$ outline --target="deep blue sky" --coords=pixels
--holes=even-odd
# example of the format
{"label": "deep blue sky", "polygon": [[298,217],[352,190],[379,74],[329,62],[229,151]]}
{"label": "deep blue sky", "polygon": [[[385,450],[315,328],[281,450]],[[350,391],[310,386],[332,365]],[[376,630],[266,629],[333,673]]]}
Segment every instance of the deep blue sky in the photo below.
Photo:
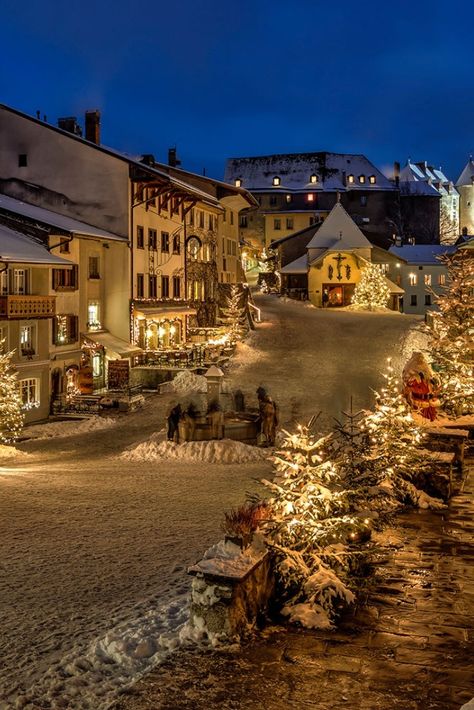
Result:
{"label": "deep blue sky", "polygon": [[315,150],[362,152],[382,168],[397,159],[430,160],[456,179],[474,146],[473,4],[419,0],[388,2],[381,0],[297,1],[225,0],[134,0],[60,2],[56,0],[2,0],[0,18],[1,59],[0,70],[0,101],[34,115],[37,108],[54,123],[58,116],[81,115],[86,108],[99,108],[102,113],[102,139],[105,144],[132,153],[151,153],[164,162],[169,146],[176,144],[185,168],[222,177],[226,157]]}

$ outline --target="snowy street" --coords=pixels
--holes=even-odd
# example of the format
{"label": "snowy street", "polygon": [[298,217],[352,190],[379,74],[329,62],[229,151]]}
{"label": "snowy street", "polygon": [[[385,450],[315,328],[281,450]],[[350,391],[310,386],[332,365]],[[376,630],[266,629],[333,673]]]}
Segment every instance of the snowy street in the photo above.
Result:
{"label": "snowy street", "polygon": [[[219,538],[223,511],[242,502],[247,491],[258,489],[255,479],[269,474],[270,464],[265,461],[228,465],[177,460],[130,461],[117,458],[126,448],[139,444],[164,428],[166,415],[177,394],[149,395],[142,411],[120,417],[108,427],[66,437],[34,440],[17,445],[26,455],[7,461],[0,471],[0,524],[2,544],[0,590],[2,633],[0,676],[0,709],[28,707],[103,708],[117,697],[117,691],[180,642],[176,631],[186,618],[185,602],[190,583],[185,569]],[[370,387],[378,387],[386,357],[393,356],[395,367],[403,361],[402,351],[408,331],[421,319],[392,313],[382,314],[320,311],[299,302],[289,303],[272,296],[257,296],[256,303],[262,310],[263,321],[246,342],[240,345],[228,371],[231,388],[243,390],[248,406],[256,406],[255,387],[264,385],[280,406],[281,423],[287,427],[323,409],[323,426],[353,399],[355,409],[371,405]]]}

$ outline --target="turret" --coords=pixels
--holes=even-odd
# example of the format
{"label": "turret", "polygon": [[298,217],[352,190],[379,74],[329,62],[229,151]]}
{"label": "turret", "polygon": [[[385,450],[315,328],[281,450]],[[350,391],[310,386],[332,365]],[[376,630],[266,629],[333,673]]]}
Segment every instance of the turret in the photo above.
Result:
{"label": "turret", "polygon": [[460,229],[462,234],[474,235],[474,162],[471,155],[469,159],[456,183],[456,187],[460,194]]}

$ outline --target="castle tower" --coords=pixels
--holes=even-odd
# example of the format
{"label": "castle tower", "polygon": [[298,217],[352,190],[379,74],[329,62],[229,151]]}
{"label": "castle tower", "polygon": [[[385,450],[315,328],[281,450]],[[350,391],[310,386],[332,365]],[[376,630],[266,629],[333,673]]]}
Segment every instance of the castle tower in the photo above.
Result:
{"label": "castle tower", "polygon": [[460,194],[460,229],[461,233],[472,235],[474,234],[474,162],[471,155],[455,186]]}

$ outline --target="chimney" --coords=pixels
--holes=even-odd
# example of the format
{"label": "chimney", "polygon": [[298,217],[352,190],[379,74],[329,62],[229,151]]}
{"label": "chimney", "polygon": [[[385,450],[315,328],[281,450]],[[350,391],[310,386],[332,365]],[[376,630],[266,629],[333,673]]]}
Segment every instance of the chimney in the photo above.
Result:
{"label": "chimney", "polygon": [[[59,118],[57,124],[59,128],[63,130],[78,136],[82,136],[82,132],[81,128],[78,123],[76,117],[62,117],[64,118]],[[45,122],[47,117],[44,117]]]}
{"label": "chimney", "polygon": [[85,112],[85,139],[97,145],[100,145],[100,112],[97,110],[91,110]]}
{"label": "chimney", "polygon": [[141,156],[140,162],[150,167],[154,167],[155,163],[155,159],[153,154],[145,154]]}
{"label": "chimney", "polygon": [[178,159],[177,154],[177,147],[173,147],[168,149],[168,165],[171,167],[177,167],[181,165],[181,161]]}
{"label": "chimney", "polygon": [[397,179],[400,175],[400,162],[396,161],[394,163],[394,177],[396,181]]}

